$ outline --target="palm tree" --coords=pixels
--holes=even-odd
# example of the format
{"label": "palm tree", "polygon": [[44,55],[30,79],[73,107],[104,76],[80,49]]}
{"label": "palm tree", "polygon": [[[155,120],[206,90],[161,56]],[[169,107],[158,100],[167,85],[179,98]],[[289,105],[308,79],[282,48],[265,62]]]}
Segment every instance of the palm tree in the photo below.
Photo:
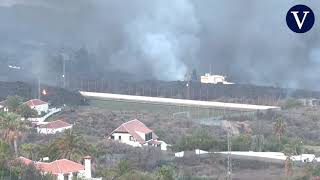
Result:
{"label": "palm tree", "polygon": [[1,112],[0,115],[0,126],[3,130],[4,128],[4,135],[3,133],[4,139],[8,144],[13,145],[14,149],[15,155],[18,156],[18,146],[17,142],[22,136],[22,129],[23,131],[26,127],[23,121],[21,121],[21,117],[18,115],[14,113],[7,113]]}
{"label": "palm tree", "polygon": [[6,165],[8,161],[12,156],[11,149],[10,151],[10,146],[5,142],[1,140],[0,141],[0,170],[1,172],[1,168],[6,166]]}
{"label": "palm tree", "polygon": [[85,142],[82,136],[80,136],[72,131],[72,130],[67,129],[69,130],[65,130],[63,136],[55,140],[49,147],[49,153],[52,159],[57,159],[64,158],[75,161],[80,162],[86,154],[88,151],[88,146]]}
{"label": "palm tree", "polygon": [[285,172],[286,176],[292,176],[293,174],[293,165],[292,156],[296,155],[298,154],[297,149],[297,144],[293,143],[291,144],[287,144],[285,145],[283,153],[284,153],[286,157],[285,164]]}
{"label": "palm tree", "polygon": [[22,103],[22,98],[18,96],[8,96],[6,102],[7,107],[10,112],[17,112],[17,111],[19,107]]}
{"label": "palm tree", "polygon": [[281,148],[281,138],[285,132],[286,127],[286,123],[285,123],[283,118],[278,118],[275,123],[273,129],[274,127],[274,132],[276,136],[277,134],[279,146],[279,152]]}
{"label": "palm tree", "polygon": [[17,110],[17,114],[18,113],[23,117],[26,119],[30,118],[31,117],[37,116],[38,115],[36,110],[32,109],[27,105],[25,104],[23,104],[19,106]]}
{"label": "palm tree", "polygon": [[28,143],[26,144],[21,144],[20,147],[20,151],[22,155],[23,153],[23,156],[28,158],[32,160],[34,160],[35,159],[34,154],[34,150],[35,150],[37,146],[36,144]]}

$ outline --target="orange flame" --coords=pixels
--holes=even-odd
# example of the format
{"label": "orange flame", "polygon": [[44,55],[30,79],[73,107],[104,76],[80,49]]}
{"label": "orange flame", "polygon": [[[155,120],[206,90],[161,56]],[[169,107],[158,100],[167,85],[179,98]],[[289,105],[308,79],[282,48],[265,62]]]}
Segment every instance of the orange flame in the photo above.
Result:
{"label": "orange flame", "polygon": [[43,88],[42,93],[43,95],[47,95],[47,91],[44,89]]}

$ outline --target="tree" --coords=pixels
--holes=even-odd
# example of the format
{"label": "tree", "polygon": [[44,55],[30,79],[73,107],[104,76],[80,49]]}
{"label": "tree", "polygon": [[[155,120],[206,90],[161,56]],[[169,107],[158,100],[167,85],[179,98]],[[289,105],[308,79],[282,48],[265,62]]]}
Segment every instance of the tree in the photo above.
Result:
{"label": "tree", "polygon": [[[110,169],[106,169],[101,172],[100,174],[105,177],[110,177],[111,180],[120,179],[126,179],[127,175],[130,176],[130,175],[135,172],[133,171],[130,163],[126,160],[120,160],[116,166]],[[132,179],[131,177],[130,179]]]}
{"label": "tree", "polygon": [[118,178],[126,174],[131,172],[132,171],[132,167],[131,169],[129,162],[125,160],[121,160],[117,165],[115,169],[114,167],[114,173],[115,171],[116,175],[114,179]]}
{"label": "tree", "polygon": [[88,146],[85,142],[82,136],[79,135],[73,131],[69,129],[65,130],[63,136],[55,140],[54,141],[49,147],[49,154],[51,159],[57,159],[64,158],[75,161],[80,162],[85,155],[87,155],[88,151]]}
{"label": "tree", "polygon": [[8,96],[6,101],[6,105],[9,111],[12,112],[17,112],[18,108],[22,103],[22,98],[18,96]]}
{"label": "tree", "polygon": [[175,179],[174,175],[174,171],[172,167],[168,166],[162,166],[156,170],[155,175],[157,180],[173,180]]}
{"label": "tree", "polygon": [[210,135],[208,131],[204,129],[196,129],[192,132],[191,136],[185,136],[180,139],[179,142],[172,147],[175,151],[182,151],[199,149],[207,151],[222,151],[227,149],[227,142],[224,140],[219,140]]}
{"label": "tree", "polygon": [[10,170],[11,179],[28,180],[52,180],[57,179],[50,174],[47,174],[43,175],[34,165],[33,163],[27,165],[22,162],[18,160],[17,160],[10,162],[9,172]]}
{"label": "tree", "polygon": [[274,127],[274,132],[275,134],[278,138],[279,148],[279,152],[281,148],[281,138],[285,132],[286,127],[286,123],[285,123],[283,118],[278,118],[275,123],[273,129]]}
{"label": "tree", "polygon": [[248,134],[242,134],[236,138],[235,137],[232,141],[232,150],[237,151],[249,151],[251,147],[252,140],[250,135]]}
{"label": "tree", "polygon": [[[6,166],[8,161],[12,155],[10,149],[10,145],[5,142],[1,140],[0,141],[0,167],[7,167]],[[1,172],[1,168],[0,169]]]}
{"label": "tree", "polygon": [[37,145],[35,144],[27,143],[29,144],[24,144],[20,145],[20,151],[22,155],[23,153],[23,156],[28,158],[32,160],[34,160],[34,156],[35,156],[34,150],[36,149]]}
{"label": "tree", "polygon": [[292,156],[299,154],[297,153],[297,149],[295,144],[286,144],[284,148],[283,154],[284,153],[286,157],[285,164],[285,172],[286,176],[292,176],[293,174],[293,165]]}
{"label": "tree", "polygon": [[28,118],[36,116],[38,114],[36,110],[32,109],[27,105],[25,104],[23,104],[19,106],[17,110],[17,111],[19,114],[20,115],[26,119],[28,119]]}
{"label": "tree", "polygon": [[18,146],[17,142],[22,136],[22,129],[23,131],[26,127],[23,121],[21,121],[21,117],[18,115],[14,113],[7,113],[1,112],[0,115],[0,124],[2,129],[4,129],[4,133],[3,135],[6,142],[11,145],[13,144],[15,155],[18,156]]}

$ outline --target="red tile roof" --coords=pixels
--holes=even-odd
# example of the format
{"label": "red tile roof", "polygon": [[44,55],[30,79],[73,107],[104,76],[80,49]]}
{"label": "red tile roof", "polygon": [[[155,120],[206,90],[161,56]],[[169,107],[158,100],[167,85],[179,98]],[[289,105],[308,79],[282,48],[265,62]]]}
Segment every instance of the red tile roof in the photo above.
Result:
{"label": "red tile roof", "polygon": [[[81,164],[65,159],[61,159],[49,163],[43,162],[38,162],[34,163],[35,167],[41,171],[50,173],[54,175],[60,174],[60,173],[64,174],[82,171],[83,170],[85,170],[84,166]],[[28,159],[23,157],[21,157],[17,158],[27,165],[28,165],[33,162],[32,161]]]}
{"label": "red tile roof", "polygon": [[0,102],[0,106],[4,106],[2,107],[6,106],[6,100]]}
{"label": "red tile roof", "polygon": [[24,103],[30,107],[39,106],[39,105],[48,104],[48,103],[38,99],[32,99]]}
{"label": "red tile roof", "polygon": [[158,137],[155,133],[144,124],[140,121],[136,119],[129,121],[121,125],[111,133],[115,133],[113,132],[122,133],[128,133],[136,140],[141,144],[145,144],[147,142],[136,132],[140,132],[145,134],[152,133],[152,139],[157,139]]}
{"label": "red tile roof", "polygon": [[59,159],[61,160],[57,160],[50,163],[46,163],[40,162],[36,164],[38,168],[42,171],[46,172],[50,172],[52,174],[57,174],[61,173],[63,174],[77,172],[84,170],[84,166],[81,164],[65,159]]}
{"label": "red tile roof", "polygon": [[55,129],[67,127],[72,125],[70,124],[60,120],[56,120],[56,121],[49,122],[48,124],[40,125],[39,128]]}

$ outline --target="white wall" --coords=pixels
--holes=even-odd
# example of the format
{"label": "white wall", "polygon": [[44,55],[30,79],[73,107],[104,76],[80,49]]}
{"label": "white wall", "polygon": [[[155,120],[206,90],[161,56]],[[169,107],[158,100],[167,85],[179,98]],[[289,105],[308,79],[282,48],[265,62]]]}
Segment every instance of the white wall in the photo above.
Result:
{"label": "white wall", "polygon": [[46,128],[41,128],[37,127],[37,132],[41,134],[54,134],[58,132],[62,132],[67,129],[71,129],[72,127],[72,125],[65,127],[56,129]]}
{"label": "white wall", "polygon": [[[139,142],[135,141],[130,141],[130,136],[132,136],[128,133],[113,133],[112,135],[114,136],[114,140],[118,141],[122,143],[124,143],[130,145],[134,147],[141,147],[141,144]],[[121,136],[121,140],[119,140],[119,136]]]}
{"label": "white wall", "polygon": [[161,143],[160,146],[161,150],[166,151],[167,151],[167,148],[168,144],[166,142],[162,141],[157,141]]}
{"label": "white wall", "polygon": [[58,174],[57,179],[58,180],[64,180],[64,175],[62,174]]}
{"label": "white wall", "polygon": [[45,116],[38,118],[28,118],[28,120],[33,122],[42,123],[49,117],[54,114],[61,111],[63,109],[59,108],[51,108],[53,109],[49,109],[49,111]]}
{"label": "white wall", "polygon": [[145,139],[145,133],[144,133],[137,131],[136,132],[144,141]]}
{"label": "white wall", "polygon": [[251,110],[263,110],[276,109],[280,109],[280,107],[275,106],[271,106],[255,105],[249,104],[227,103],[223,102],[203,101],[190,100],[182,99],[165,98],[155,97],[139,96],[127,95],[116,94],[106,93],[102,93],[88,92],[80,91],[81,95],[82,95],[86,97],[92,97],[104,99],[112,99],[130,101],[152,102],[153,103],[175,104],[191,105],[192,106],[194,105],[198,107],[200,106],[203,107],[207,107],[228,108],[234,109]]}
{"label": "white wall", "polygon": [[40,114],[41,116],[42,111],[43,112],[47,113],[49,109],[49,105],[47,104],[41,104],[43,105],[33,106],[30,108],[33,109],[37,111],[39,116]]}
{"label": "white wall", "polygon": [[87,159],[83,160],[86,162],[84,162],[85,170],[85,177],[87,178],[91,178],[91,159]]}

